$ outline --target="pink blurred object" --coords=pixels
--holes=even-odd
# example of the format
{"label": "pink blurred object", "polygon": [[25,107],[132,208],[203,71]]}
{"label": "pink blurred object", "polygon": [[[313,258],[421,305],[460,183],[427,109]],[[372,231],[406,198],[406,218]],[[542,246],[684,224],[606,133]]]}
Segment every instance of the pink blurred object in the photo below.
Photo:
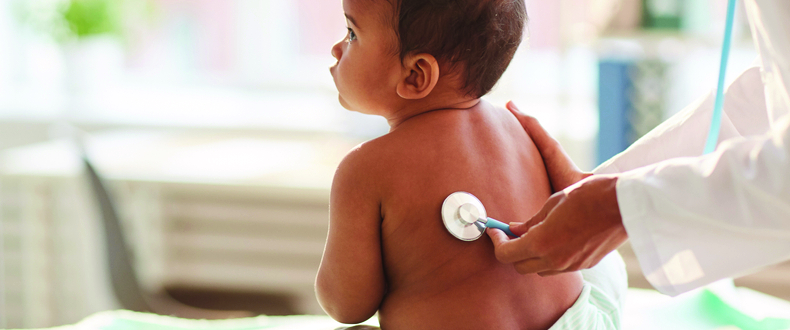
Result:
{"label": "pink blurred object", "polygon": [[211,0],[196,0],[197,12],[197,33],[196,46],[198,54],[198,65],[213,70],[223,71],[231,69],[233,65],[234,35],[233,30],[234,12],[235,2],[231,2]]}
{"label": "pink blurred object", "polygon": [[298,0],[299,26],[300,49],[302,53],[314,55],[329,55],[332,45],[343,37],[346,33],[346,28],[344,14],[340,1],[314,0]]}
{"label": "pink blurred object", "polygon": [[550,48],[559,48],[561,44],[561,1],[553,0],[549,1],[545,0],[529,0],[527,3],[527,12],[529,17],[528,30],[525,41],[528,40],[529,44],[532,49]]}

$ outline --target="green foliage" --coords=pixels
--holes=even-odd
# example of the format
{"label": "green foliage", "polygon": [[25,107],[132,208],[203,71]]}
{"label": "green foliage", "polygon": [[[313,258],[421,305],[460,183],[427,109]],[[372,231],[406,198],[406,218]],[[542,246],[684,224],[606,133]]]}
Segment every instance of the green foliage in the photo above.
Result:
{"label": "green foliage", "polygon": [[108,34],[119,34],[121,29],[119,19],[117,0],[69,0],[67,4],[62,11],[62,16],[68,28],[75,37],[82,38],[95,35]]}
{"label": "green foliage", "polygon": [[149,24],[155,17],[157,7],[153,0],[14,0],[12,7],[17,18],[35,31],[48,34],[53,38],[61,42],[74,39],[81,39],[98,35],[110,35],[118,37],[122,37],[130,25]]}

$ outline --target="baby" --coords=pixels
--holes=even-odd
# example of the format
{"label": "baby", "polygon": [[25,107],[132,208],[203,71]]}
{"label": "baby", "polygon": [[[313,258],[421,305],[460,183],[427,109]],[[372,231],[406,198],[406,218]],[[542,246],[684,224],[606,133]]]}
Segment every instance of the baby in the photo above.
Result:
{"label": "baby", "polygon": [[440,212],[443,200],[454,191],[467,191],[479,197],[491,217],[502,220],[525,220],[537,212],[552,193],[540,154],[513,114],[480,99],[492,89],[507,67],[521,41],[526,19],[525,0],[342,0],[349,34],[331,49],[337,63],[331,68],[341,103],[346,109],[386,117],[390,127],[389,134],[359,145],[346,156],[337,169],[331,190],[329,235],[316,282],[317,298],[326,312],[340,323],[360,323],[377,313],[383,329],[548,329],[564,317],[576,322],[583,311],[585,318],[602,318],[587,308],[591,290],[578,272],[548,277],[518,274],[513,266],[497,262],[491,241],[486,234],[474,242],[461,241],[445,230]]}

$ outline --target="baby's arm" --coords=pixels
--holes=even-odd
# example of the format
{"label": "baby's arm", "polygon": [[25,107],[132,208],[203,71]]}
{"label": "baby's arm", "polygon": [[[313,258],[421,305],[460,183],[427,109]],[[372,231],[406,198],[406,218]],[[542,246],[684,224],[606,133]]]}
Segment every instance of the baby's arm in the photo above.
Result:
{"label": "baby's arm", "polygon": [[318,300],[325,311],[334,319],[343,323],[360,323],[373,316],[378,309],[386,290],[386,283],[383,269],[380,236],[380,202],[374,189],[376,180],[369,173],[363,152],[355,148],[341,163],[336,171],[332,186],[330,201],[330,217],[328,238],[316,281],[316,292]]}

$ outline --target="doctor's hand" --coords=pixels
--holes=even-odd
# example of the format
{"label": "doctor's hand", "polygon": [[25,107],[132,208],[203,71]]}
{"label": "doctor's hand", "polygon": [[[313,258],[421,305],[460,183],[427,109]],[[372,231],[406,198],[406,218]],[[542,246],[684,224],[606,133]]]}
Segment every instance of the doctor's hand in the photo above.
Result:
{"label": "doctor's hand", "polygon": [[512,223],[510,229],[520,238],[510,239],[503,231],[492,229],[486,230],[494,244],[496,256],[500,262],[513,264],[518,272],[522,274],[537,273],[542,276],[551,275],[589,268],[597,264],[601,259],[624,243],[627,238],[619,210],[616,193],[617,176],[592,176],[565,190],[552,195],[542,209],[526,223]]}
{"label": "doctor's hand", "polygon": [[591,173],[584,173],[576,166],[558,142],[547,133],[535,118],[522,113],[511,100],[506,106],[514,115],[535,144],[543,159],[552,188],[552,192],[558,192],[591,175]]}

